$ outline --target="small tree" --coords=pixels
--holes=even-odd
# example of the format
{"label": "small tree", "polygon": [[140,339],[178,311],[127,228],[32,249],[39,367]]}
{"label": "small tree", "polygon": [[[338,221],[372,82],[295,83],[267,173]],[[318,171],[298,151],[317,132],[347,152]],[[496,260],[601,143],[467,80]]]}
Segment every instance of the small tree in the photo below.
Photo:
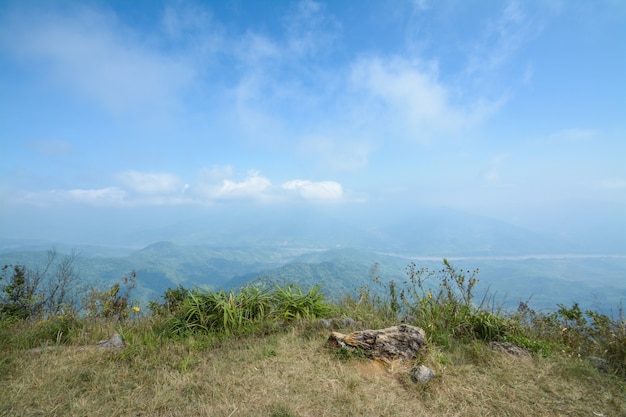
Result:
{"label": "small tree", "polygon": [[47,252],[47,259],[43,267],[29,267],[22,265],[4,265],[0,279],[4,284],[0,286],[0,318],[12,317],[20,319],[33,318],[45,315],[55,315],[67,309],[74,309],[76,302],[75,297],[78,275],[75,270],[76,253],[73,251],[65,257],[59,259],[55,248]]}
{"label": "small tree", "polygon": [[[0,280],[8,282],[1,286],[2,293],[0,295],[0,319],[10,318],[25,319],[40,314],[43,307],[42,295],[37,293],[38,281],[30,279],[27,269],[23,266],[19,265],[5,265],[2,269],[2,276]],[[7,279],[7,273],[11,275]]]}

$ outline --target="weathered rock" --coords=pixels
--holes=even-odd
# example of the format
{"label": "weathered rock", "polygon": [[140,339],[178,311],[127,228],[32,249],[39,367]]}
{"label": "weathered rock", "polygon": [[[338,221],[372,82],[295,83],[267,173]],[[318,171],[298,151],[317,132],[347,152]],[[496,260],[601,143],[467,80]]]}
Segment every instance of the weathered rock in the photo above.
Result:
{"label": "weathered rock", "polygon": [[502,342],[492,341],[488,344],[492,349],[497,350],[501,352],[516,356],[525,357],[529,357],[531,356],[529,351],[521,347],[512,344],[507,342]]}
{"label": "weathered rock", "polygon": [[411,380],[416,383],[420,383],[424,384],[428,382],[436,376],[433,370],[423,365],[419,365],[412,368],[410,372]]}
{"label": "weathered rock", "polygon": [[98,342],[97,347],[100,349],[112,349],[123,348],[125,345],[125,343],[120,335],[116,333],[109,339]]}
{"label": "weathered rock", "polygon": [[327,342],[329,346],[337,348],[346,348],[355,351],[358,349],[362,350],[366,356],[374,359],[378,359],[387,362],[399,359],[411,359],[415,358],[418,352],[426,347],[427,343],[423,329],[413,326],[405,324],[384,329],[357,331],[346,335],[336,332],[332,332]]}

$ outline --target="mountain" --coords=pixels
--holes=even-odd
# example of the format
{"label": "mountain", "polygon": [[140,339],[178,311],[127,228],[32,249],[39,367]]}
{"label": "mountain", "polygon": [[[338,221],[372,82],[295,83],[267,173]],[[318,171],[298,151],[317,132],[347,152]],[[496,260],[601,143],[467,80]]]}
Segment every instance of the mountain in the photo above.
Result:
{"label": "mountain", "polygon": [[219,247],[243,247],[247,246],[289,248],[326,249],[341,247],[351,247],[373,251],[415,254],[423,256],[516,255],[534,253],[593,253],[596,249],[585,246],[585,241],[580,239],[557,238],[482,216],[438,208],[411,210],[401,208],[375,207],[356,209],[335,208],[317,209],[297,207],[292,209],[257,209],[252,213],[241,209],[225,210],[213,210],[200,216],[189,216],[171,225],[159,228],[150,228],[128,234],[122,240],[127,246],[146,245],[158,241],[168,241],[183,245],[209,245]]}
{"label": "mountain", "polygon": [[485,217],[443,209],[406,210],[402,208],[370,207],[365,210],[343,210],[337,207],[309,208],[296,207],[291,210],[257,209],[251,216],[249,211],[217,209],[196,217],[188,216],[168,226],[133,232],[120,239],[119,245],[72,245],[68,243],[0,239],[0,264],[18,263],[38,268],[46,261],[46,249],[56,247],[59,253],[69,253],[73,247],[77,253],[76,266],[85,287],[106,288],[134,270],[137,274],[137,297],[145,301],[159,297],[166,289],[179,285],[235,288],[252,281],[281,282],[296,282],[307,285],[323,284],[328,294],[343,294],[370,282],[373,266],[383,281],[406,279],[406,265],[412,261],[419,261],[419,266],[435,270],[441,268],[441,261],[445,256],[460,268],[472,270],[480,266],[481,289],[489,287],[514,299],[510,304],[532,295],[542,306],[575,299],[589,303],[591,296],[615,306],[624,295],[626,266],[625,255],[607,257],[576,241],[555,238]]}

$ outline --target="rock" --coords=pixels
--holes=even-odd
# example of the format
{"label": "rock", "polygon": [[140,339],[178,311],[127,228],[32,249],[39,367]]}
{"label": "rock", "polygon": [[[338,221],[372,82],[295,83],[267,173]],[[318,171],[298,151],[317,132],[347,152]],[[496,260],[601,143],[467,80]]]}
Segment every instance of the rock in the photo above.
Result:
{"label": "rock", "polygon": [[410,372],[411,380],[416,383],[420,383],[424,384],[428,382],[436,376],[433,370],[423,365],[419,365],[412,368]]}
{"label": "rock", "polygon": [[121,348],[125,346],[125,343],[120,335],[116,333],[109,339],[98,342],[97,347],[100,349],[114,349]]}
{"label": "rock", "polygon": [[504,353],[516,356],[525,357],[529,357],[531,356],[529,351],[521,347],[512,344],[507,342],[502,342],[492,341],[488,344],[493,350],[497,350]]}
{"label": "rock", "polygon": [[333,323],[333,320],[331,319],[319,319],[318,321],[319,325],[325,328],[330,328]]}
{"label": "rock", "polygon": [[342,327],[349,327],[354,326],[357,324],[355,320],[349,317],[347,317],[338,320],[338,324]]}
{"label": "rock", "polygon": [[353,351],[362,350],[367,357],[388,362],[398,359],[414,359],[417,355],[418,351],[425,348],[427,344],[424,331],[420,328],[406,324],[378,330],[371,330],[357,331],[346,335],[336,332],[332,332],[327,342],[328,345],[335,348],[346,348]]}
{"label": "rock", "polygon": [[598,371],[607,373],[610,369],[610,366],[609,361],[603,358],[598,357],[594,356],[590,356],[586,358]]}

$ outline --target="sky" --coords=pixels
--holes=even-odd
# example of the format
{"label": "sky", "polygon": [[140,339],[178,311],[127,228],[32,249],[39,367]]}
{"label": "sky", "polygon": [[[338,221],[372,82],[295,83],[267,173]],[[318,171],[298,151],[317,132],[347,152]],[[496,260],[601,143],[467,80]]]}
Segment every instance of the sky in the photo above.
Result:
{"label": "sky", "polygon": [[0,1],[0,238],[60,239],[62,230],[108,228],[156,225],[217,207],[296,207],[443,207],[484,215],[538,230],[551,225],[562,232],[573,228],[626,231],[626,1],[400,1],[151,1]]}

